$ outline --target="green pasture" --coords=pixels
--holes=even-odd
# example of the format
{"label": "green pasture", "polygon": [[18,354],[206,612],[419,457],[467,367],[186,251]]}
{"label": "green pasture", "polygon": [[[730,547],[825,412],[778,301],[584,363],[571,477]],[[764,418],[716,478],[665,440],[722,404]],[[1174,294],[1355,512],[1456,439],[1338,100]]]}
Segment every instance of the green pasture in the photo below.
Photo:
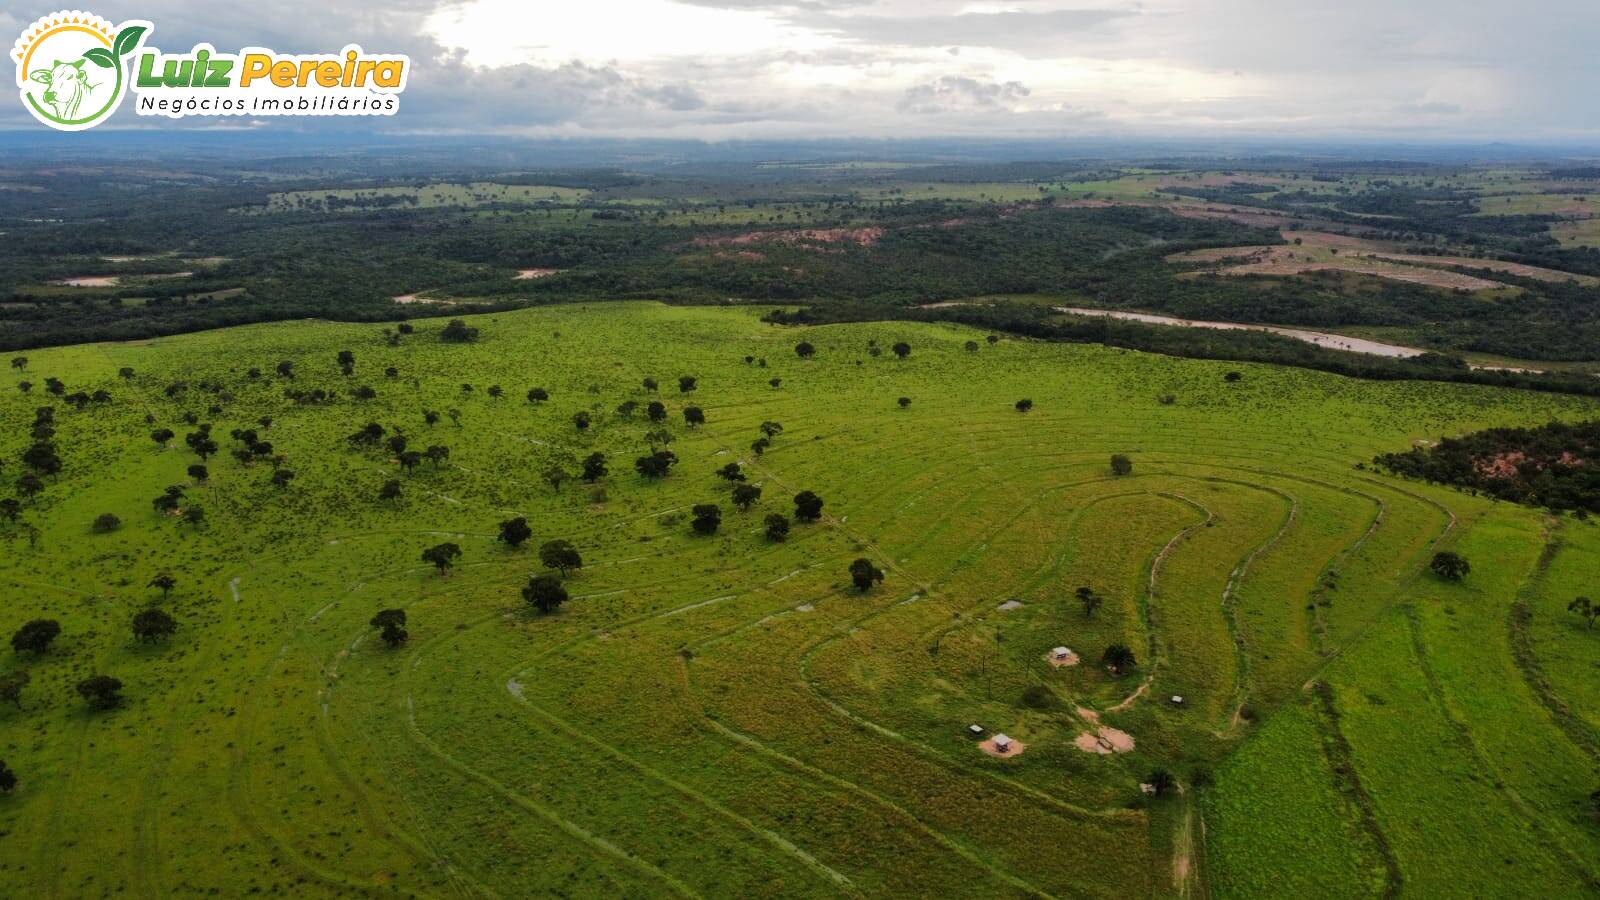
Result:
{"label": "green pasture", "polygon": [[[0,801],[0,893],[9,896],[915,896],[1202,897],[1361,896],[1581,897],[1597,883],[1600,834],[1585,805],[1596,783],[1600,635],[1565,610],[1572,595],[1593,593],[1600,526],[1380,475],[1363,466],[1377,453],[1476,428],[1595,416],[1600,404],[1584,398],[1423,382],[1364,382],[1303,370],[1002,338],[951,325],[886,322],[790,329],[761,323],[761,311],[615,303],[472,316],[477,343],[441,342],[442,319],[418,320],[391,345],[382,325],[300,321],[27,353],[27,368],[0,373],[0,498],[20,477],[37,406],[53,405],[63,468],[0,529],[0,628],[50,616],[63,630],[47,653],[0,656],[0,673],[29,672],[20,707],[0,706],[0,755],[20,780]],[[558,613],[539,615],[520,596],[550,539],[570,539],[584,557]],[[346,438],[370,422],[450,454],[405,472],[391,451],[355,448]],[[763,522],[807,489],[824,498],[823,517],[769,541]],[[271,460],[237,461],[232,430],[253,427],[294,478],[275,487]],[[185,415],[214,426],[208,479],[191,479]],[[99,672],[124,682],[122,706],[91,711],[73,686]],[[679,462],[665,479],[644,480],[633,467],[661,428]],[[154,605],[179,623],[170,639],[136,642],[129,620]],[[206,515],[198,526],[155,511],[150,501],[174,484]],[[1425,569],[1432,552],[1448,547],[1473,562],[1466,581],[1447,584]],[[406,609],[408,640],[389,648],[368,621],[383,608]],[[733,461],[763,496],[743,513],[716,471]],[[593,484],[544,480],[598,451],[610,470]],[[46,377],[113,399],[77,410],[45,393]],[[1006,759],[985,755],[969,724],[1027,745]],[[522,515],[535,535],[520,549],[497,542],[498,523]],[[866,592],[852,588],[847,566],[864,557],[885,575]],[[1101,726],[1129,736],[1127,752],[1086,752]],[[443,576],[420,553],[444,541],[463,553]],[[1137,664],[1117,675],[1100,663],[1112,643],[1130,648]],[[718,531],[694,533],[692,506],[720,504]],[[336,402],[299,405],[285,391],[337,390]],[[1177,783],[1161,797],[1140,790],[1160,769]],[[762,454],[751,448],[766,421],[783,425]],[[1058,644],[1079,654],[1076,666],[1049,664]],[[168,597],[148,584],[162,572],[178,581]],[[1103,598],[1089,614],[1075,595],[1081,586]],[[122,523],[107,534],[90,525],[108,511]],[[664,424],[645,420],[649,401],[666,405]],[[1111,472],[1112,453],[1132,459],[1131,474]]]}

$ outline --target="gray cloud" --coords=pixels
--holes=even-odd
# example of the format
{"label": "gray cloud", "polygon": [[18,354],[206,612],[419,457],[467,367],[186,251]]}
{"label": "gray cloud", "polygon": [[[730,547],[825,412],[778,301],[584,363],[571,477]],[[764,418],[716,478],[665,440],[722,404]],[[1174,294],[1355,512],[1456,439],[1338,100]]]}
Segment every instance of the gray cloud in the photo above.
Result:
{"label": "gray cloud", "polygon": [[952,76],[944,76],[933,82],[915,86],[907,90],[896,107],[900,112],[920,115],[1001,111],[1007,110],[1031,93],[1023,84],[1013,81],[1002,83],[981,81],[971,78]]}
{"label": "gray cloud", "polygon": [[[742,48],[704,55],[616,60],[589,58],[558,65],[474,66],[462,48],[445,47],[427,30],[430,13],[475,0],[391,0],[381,8],[334,0],[288,0],[246,8],[188,0],[96,0],[94,10],[108,19],[149,18],[157,24],[151,42],[169,52],[206,40],[226,49],[259,44],[287,52],[324,50],[347,41],[412,56],[414,70],[398,116],[383,120],[274,120],[261,127],[742,137],[1096,133],[1108,135],[1467,138],[1530,141],[1549,139],[1600,140],[1600,71],[1591,46],[1600,29],[1600,3],[1590,0],[1461,3],[1457,0],[1278,0],[1270,5],[1253,0],[1087,0],[1084,8],[1066,8],[1072,0],[1006,0],[997,12],[974,12],[968,0],[678,0],[703,9],[753,12],[820,38],[797,48]],[[21,8],[0,11],[0,34],[14,32],[60,4],[26,0]],[[140,119],[125,103],[114,127],[216,127],[217,119],[178,123]],[[0,128],[37,127],[13,101],[0,104]],[[538,0],[529,5],[529,28],[505,39],[542,42]]]}

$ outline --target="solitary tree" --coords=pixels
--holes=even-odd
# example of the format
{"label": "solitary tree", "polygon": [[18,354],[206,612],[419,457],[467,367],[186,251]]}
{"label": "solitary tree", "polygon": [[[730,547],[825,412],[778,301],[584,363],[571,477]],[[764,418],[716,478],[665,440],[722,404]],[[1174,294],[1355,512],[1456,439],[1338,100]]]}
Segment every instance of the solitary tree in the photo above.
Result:
{"label": "solitary tree", "polygon": [[388,501],[397,500],[402,496],[402,489],[401,482],[396,479],[391,479],[384,482],[379,491],[378,496],[380,500]]}
{"label": "solitary tree", "polygon": [[1123,454],[1113,454],[1110,458],[1110,463],[1111,471],[1118,476],[1125,476],[1131,473],[1133,468],[1133,464],[1130,458]]}
{"label": "solitary tree", "polygon": [[551,486],[553,490],[559,491],[562,484],[570,478],[570,474],[564,467],[559,464],[551,464],[541,475],[542,479]]}
{"label": "solitary tree", "polygon": [[271,477],[272,484],[280,490],[286,488],[291,481],[296,477],[296,473],[291,469],[281,468],[274,471]]}
{"label": "solitary tree", "polygon": [[732,482],[741,482],[746,480],[746,476],[744,475],[738,462],[728,462],[717,471],[717,475],[725,480]]}
{"label": "solitary tree", "polygon": [[1115,675],[1121,676],[1129,669],[1136,666],[1136,659],[1132,650],[1124,644],[1114,643],[1106,647],[1101,660],[1102,664]]}
{"label": "solitary tree", "polygon": [[903,396],[898,398],[897,404],[903,409],[908,408],[913,402],[911,398]]}
{"label": "solitary tree", "polygon": [[911,346],[905,342],[897,342],[891,348],[897,357],[901,359],[907,358],[911,352]]}
{"label": "solitary tree", "polygon": [[658,388],[658,384],[657,380],[651,377],[646,377],[641,382],[643,389],[648,392],[655,392]]}
{"label": "solitary tree", "polygon": [[79,694],[96,710],[108,710],[119,706],[122,700],[120,693],[123,686],[121,681],[113,677],[105,675],[95,675],[78,682],[76,688]]}
{"label": "solitary tree", "polygon": [[14,772],[5,761],[0,760],[0,792],[10,793],[15,788],[18,782],[18,778]]}
{"label": "solitary tree", "polygon": [[1242,380],[1242,374],[1237,371],[1230,371],[1225,374],[1224,378],[1225,382],[1234,383]]}
{"label": "solitary tree", "polygon": [[732,502],[742,511],[747,511],[754,504],[759,501],[762,493],[762,487],[741,483],[735,485],[732,492]]}
{"label": "solitary tree", "polygon": [[807,359],[813,357],[816,351],[814,346],[810,342],[801,341],[795,347],[795,351],[800,358]]}
{"label": "solitary tree", "polygon": [[969,352],[976,352],[980,349],[980,345],[975,340],[967,340],[964,345],[964,349]]}
{"label": "solitary tree", "polygon": [[579,411],[573,415],[572,420],[575,427],[581,431],[588,429],[591,423],[591,415],[586,411]]}
{"label": "solitary tree", "polygon": [[121,519],[114,514],[109,512],[102,514],[95,519],[93,525],[93,531],[100,533],[108,533],[114,531],[121,525]]}
{"label": "solitary tree", "polygon": [[1033,406],[1033,400],[1025,398],[1017,401],[1015,407],[1018,412],[1025,413],[1030,411]]}
{"label": "solitary tree", "polygon": [[183,509],[182,518],[185,523],[198,527],[205,521],[205,513],[203,508],[197,504],[192,504]]}
{"label": "solitary tree", "polygon": [[1430,569],[1441,578],[1451,581],[1461,581],[1470,571],[1470,564],[1465,558],[1451,551],[1440,551],[1434,555],[1430,563]]}
{"label": "solitary tree", "polygon": [[503,388],[497,384],[487,387],[487,392],[490,397],[497,400],[503,397]]}
{"label": "solitary tree", "polygon": [[583,563],[580,553],[569,540],[557,539],[544,543],[540,549],[540,560],[547,567],[559,570],[564,578],[571,571],[582,569]]}
{"label": "solitary tree", "polygon": [[603,453],[596,451],[583,460],[582,467],[582,480],[587,483],[593,483],[608,475],[607,460]]}
{"label": "solitary tree", "polygon": [[149,582],[148,586],[159,589],[162,593],[163,600],[169,596],[171,590],[176,586],[177,582],[175,578],[169,574],[165,573],[161,573],[156,576]]}
{"label": "solitary tree", "polygon": [[12,637],[11,642],[15,651],[43,654],[60,633],[60,626],[57,621],[50,619],[35,619],[26,623],[17,630]]}
{"label": "solitary tree", "polygon": [[1104,603],[1104,598],[1088,586],[1080,586],[1075,593],[1077,598],[1082,606],[1085,617],[1092,617],[1095,612]]}
{"label": "solitary tree", "polygon": [[549,393],[544,387],[534,387],[528,391],[527,398],[530,403],[541,403],[549,399]]}
{"label": "solitary tree", "polygon": [[697,406],[689,406],[684,408],[683,414],[686,424],[690,427],[694,427],[705,424],[706,420],[705,414],[701,408]]}
{"label": "solitary tree", "polygon": [[139,641],[152,642],[171,636],[176,630],[176,622],[169,614],[162,610],[154,608],[148,608],[135,615],[131,623],[133,634]]}
{"label": "solitary tree", "polygon": [[406,612],[400,608],[380,610],[370,621],[371,626],[380,630],[380,636],[391,648],[396,647],[405,642],[409,636],[405,626],[407,622]]}
{"label": "solitary tree", "polygon": [[522,590],[523,599],[543,614],[548,614],[553,612],[569,599],[568,593],[557,576],[546,574],[532,577],[528,583]]}
{"label": "solitary tree", "polygon": [[692,508],[693,518],[691,524],[694,531],[699,534],[706,535],[714,534],[718,530],[721,520],[721,513],[719,505],[714,504],[699,504]]}
{"label": "solitary tree", "polygon": [[680,393],[688,393],[696,390],[697,386],[697,378],[685,375],[679,378]]}
{"label": "solitary tree", "polygon": [[764,520],[766,528],[765,533],[768,539],[777,542],[785,541],[791,528],[789,520],[781,514],[771,513]]}
{"label": "solitary tree", "polygon": [[447,570],[455,564],[455,560],[463,554],[457,543],[445,542],[424,550],[421,555],[422,560],[435,565],[441,575],[446,574]]}
{"label": "solitary tree", "polygon": [[849,571],[854,585],[858,591],[864,592],[870,589],[874,584],[882,581],[884,577],[883,571],[879,569],[868,559],[863,557],[855,560],[849,565]]}
{"label": "solitary tree", "polygon": [[502,521],[499,525],[499,531],[498,540],[514,548],[520,546],[530,538],[533,533],[527,522],[526,518],[521,516]]}
{"label": "solitary tree", "polygon": [[12,368],[21,372],[25,371],[29,361],[27,357],[23,356],[16,356],[11,359],[10,364]]}
{"label": "solitary tree", "polygon": [[824,502],[822,498],[810,490],[804,490],[794,496],[795,509],[795,517],[797,521],[814,522],[821,518]]}
{"label": "solitary tree", "polygon": [[1177,787],[1177,782],[1173,775],[1164,768],[1158,768],[1151,772],[1145,783],[1149,785],[1153,796],[1165,796]]}
{"label": "solitary tree", "polygon": [[1579,596],[1569,603],[1567,609],[1575,613],[1581,618],[1585,619],[1589,628],[1593,630],[1596,620],[1600,618],[1600,603],[1592,602],[1587,596]]}
{"label": "solitary tree", "polygon": [[150,436],[153,441],[159,445],[165,447],[175,436],[174,432],[169,429],[163,428],[152,431]]}

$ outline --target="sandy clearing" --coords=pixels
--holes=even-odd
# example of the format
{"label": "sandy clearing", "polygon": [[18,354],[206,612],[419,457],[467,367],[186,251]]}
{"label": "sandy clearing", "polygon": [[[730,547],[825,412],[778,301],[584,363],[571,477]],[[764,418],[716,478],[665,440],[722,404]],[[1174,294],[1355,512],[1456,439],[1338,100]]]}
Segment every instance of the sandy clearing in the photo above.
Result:
{"label": "sandy clearing", "polygon": [[427,304],[452,305],[453,301],[430,298],[421,296],[420,293],[398,295],[391,297],[391,301],[402,304]]}
{"label": "sandy clearing", "polygon": [[63,279],[54,283],[73,287],[111,287],[119,285],[121,276],[110,275],[108,276],[82,276]]}
{"label": "sandy clearing", "polygon": [[1055,668],[1077,666],[1080,662],[1080,656],[1075,652],[1071,652],[1064,658],[1059,659],[1049,652],[1045,656],[1046,661]]}
{"label": "sandy clearing", "polygon": [[561,270],[550,268],[529,268],[527,269],[519,269],[517,274],[513,280],[527,280],[541,278],[555,274]]}
{"label": "sandy clearing", "polygon": [[979,748],[985,753],[995,758],[1011,758],[1021,755],[1026,749],[1027,745],[1015,739],[1011,740],[1007,750],[1002,752],[995,746],[994,739],[990,738],[979,744]]}
{"label": "sandy clearing", "polygon": [[1596,279],[1562,271],[1498,260],[1453,256],[1439,256],[1380,252],[1360,253],[1360,255],[1391,261],[1423,265],[1452,266],[1500,272],[1542,281],[1558,283],[1571,280],[1592,284]]}
{"label": "sandy clearing", "polygon": [[1025,605],[1017,600],[1008,600],[998,605],[997,609],[1003,611],[1009,611],[1021,608]]}

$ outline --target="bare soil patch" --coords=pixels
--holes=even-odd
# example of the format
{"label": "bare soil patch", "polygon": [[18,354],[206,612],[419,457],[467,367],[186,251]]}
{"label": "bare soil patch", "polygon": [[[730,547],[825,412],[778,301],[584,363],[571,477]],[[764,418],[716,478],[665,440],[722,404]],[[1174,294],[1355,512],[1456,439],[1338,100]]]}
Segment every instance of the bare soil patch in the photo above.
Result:
{"label": "bare soil patch", "polygon": [[985,753],[995,758],[1009,758],[1021,755],[1025,750],[1027,745],[1014,739],[1010,741],[1007,750],[1003,751],[999,750],[992,737],[979,744],[979,748]]}
{"label": "bare soil patch", "polygon": [[517,274],[513,280],[528,280],[546,277],[555,274],[561,270],[550,268],[530,268],[528,269],[519,269]]}

